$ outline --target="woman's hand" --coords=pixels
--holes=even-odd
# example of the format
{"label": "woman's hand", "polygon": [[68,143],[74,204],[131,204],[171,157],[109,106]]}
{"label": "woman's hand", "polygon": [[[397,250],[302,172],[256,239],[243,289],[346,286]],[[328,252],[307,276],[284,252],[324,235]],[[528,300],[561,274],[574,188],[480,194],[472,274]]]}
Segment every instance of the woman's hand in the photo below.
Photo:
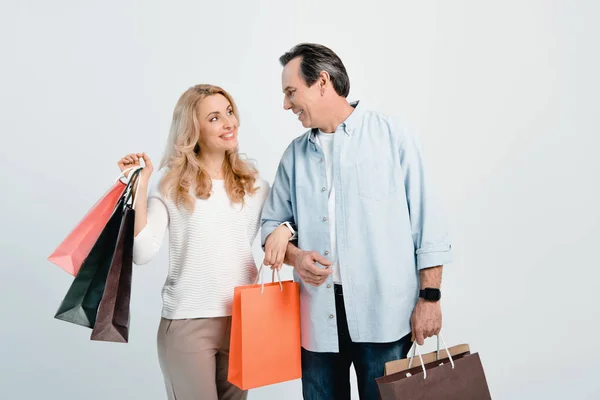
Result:
{"label": "woman's hand", "polygon": [[[122,172],[130,168],[137,167],[141,165],[140,160],[144,161],[143,169],[140,173],[141,184],[147,184],[153,171],[153,166],[151,161],[149,157],[144,153],[133,153],[128,155],[127,155],[120,159],[117,164]],[[125,177],[128,177],[128,174],[132,171],[128,171]]]}
{"label": "woman's hand", "polygon": [[265,266],[270,266],[272,270],[277,269],[281,269],[286,252],[287,246],[292,235],[291,231],[285,225],[281,225],[274,230],[267,238],[265,244],[265,258],[263,262]]}

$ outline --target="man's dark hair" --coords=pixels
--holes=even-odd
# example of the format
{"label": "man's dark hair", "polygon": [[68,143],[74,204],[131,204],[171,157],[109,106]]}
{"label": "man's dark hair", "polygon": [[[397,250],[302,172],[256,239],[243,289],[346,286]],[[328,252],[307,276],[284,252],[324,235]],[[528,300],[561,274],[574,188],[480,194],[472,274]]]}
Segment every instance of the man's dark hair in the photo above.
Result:
{"label": "man's dark hair", "polygon": [[281,65],[285,67],[290,61],[301,56],[300,74],[308,86],[312,86],[318,79],[321,72],[326,71],[329,75],[336,93],[341,96],[347,97],[350,89],[350,83],[348,75],[344,65],[335,52],[328,48],[322,45],[310,43],[303,43],[297,45],[283,55],[279,59]]}

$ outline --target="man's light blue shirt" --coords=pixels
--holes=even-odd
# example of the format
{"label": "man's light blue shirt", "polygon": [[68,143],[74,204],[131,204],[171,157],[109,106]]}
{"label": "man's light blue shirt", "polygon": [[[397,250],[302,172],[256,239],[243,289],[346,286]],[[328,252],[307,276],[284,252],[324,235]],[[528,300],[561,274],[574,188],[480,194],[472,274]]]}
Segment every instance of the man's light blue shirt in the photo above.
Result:
{"label": "man's light blue shirt", "polygon": [[[336,195],[335,220],[337,255],[342,281],[348,326],[352,341],[378,343],[396,341],[410,332],[410,318],[419,294],[419,269],[451,263],[451,248],[437,202],[424,169],[421,148],[416,138],[385,115],[365,109],[361,102],[356,102],[354,111],[334,132],[333,183]],[[315,138],[316,130],[310,130],[293,141],[284,152],[271,190],[262,212],[262,244],[277,226],[286,220],[295,224],[298,232],[298,247],[303,250],[314,250],[329,259],[331,248],[326,168],[323,151]],[[332,275],[322,286],[316,287],[305,284],[294,269],[294,278],[300,285],[302,346],[311,352],[339,352],[334,289]]]}

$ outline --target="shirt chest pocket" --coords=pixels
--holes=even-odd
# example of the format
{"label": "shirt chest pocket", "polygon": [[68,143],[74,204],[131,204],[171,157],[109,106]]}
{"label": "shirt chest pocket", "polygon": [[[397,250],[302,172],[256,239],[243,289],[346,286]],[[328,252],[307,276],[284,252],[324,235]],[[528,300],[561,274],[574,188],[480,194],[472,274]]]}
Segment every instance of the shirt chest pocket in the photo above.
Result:
{"label": "shirt chest pocket", "polygon": [[393,163],[389,160],[373,158],[360,160],[355,166],[356,172],[358,193],[360,197],[368,199],[381,200],[386,198],[398,190],[397,176]]}

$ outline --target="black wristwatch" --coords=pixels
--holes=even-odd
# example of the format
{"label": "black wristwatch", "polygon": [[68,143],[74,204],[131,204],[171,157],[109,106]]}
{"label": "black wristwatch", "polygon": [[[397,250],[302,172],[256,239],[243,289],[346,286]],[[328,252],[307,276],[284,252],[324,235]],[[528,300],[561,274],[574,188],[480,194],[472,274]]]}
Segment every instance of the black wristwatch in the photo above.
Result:
{"label": "black wristwatch", "polygon": [[440,300],[441,298],[441,292],[439,289],[435,288],[426,288],[422,290],[420,290],[419,298],[420,297],[427,301],[436,302]]}

